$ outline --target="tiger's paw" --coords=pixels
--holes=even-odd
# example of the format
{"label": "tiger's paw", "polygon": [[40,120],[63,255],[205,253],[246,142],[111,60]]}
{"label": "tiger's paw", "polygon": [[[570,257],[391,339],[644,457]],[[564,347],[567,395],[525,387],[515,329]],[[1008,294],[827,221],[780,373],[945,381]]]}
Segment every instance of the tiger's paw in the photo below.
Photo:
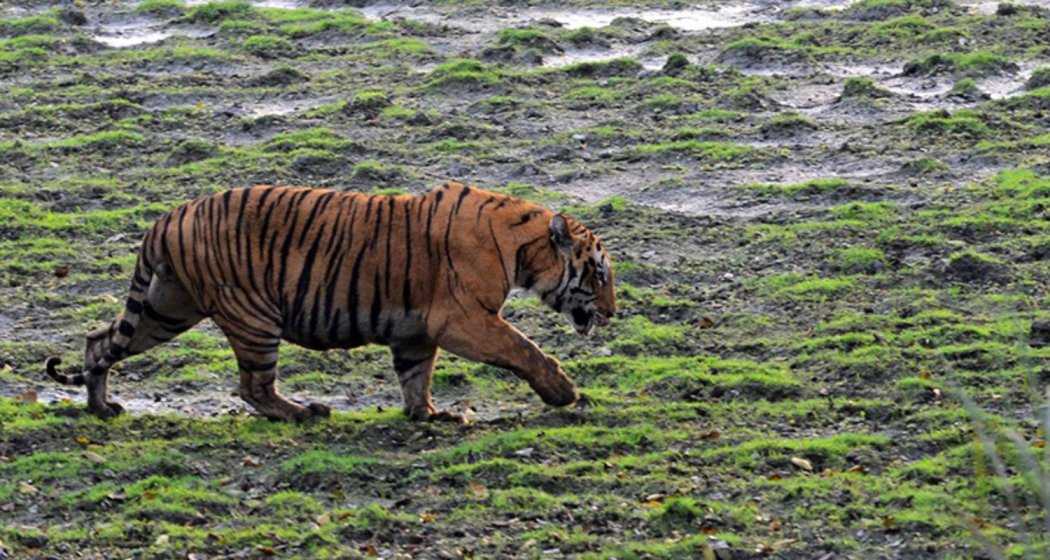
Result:
{"label": "tiger's paw", "polygon": [[116,417],[124,412],[124,407],[118,403],[109,401],[106,401],[101,404],[89,405],[88,409],[90,413],[104,420]]}
{"label": "tiger's paw", "polygon": [[293,418],[295,422],[302,422],[315,419],[329,418],[331,415],[331,409],[329,406],[319,403],[311,402],[296,412]]}
{"label": "tiger's paw", "polygon": [[566,375],[561,374],[544,383],[537,383],[533,384],[533,388],[545,403],[551,406],[560,407],[571,405],[579,400],[580,394],[575,384],[566,376]]}
{"label": "tiger's paw", "polygon": [[464,415],[454,413],[447,411],[437,411],[433,406],[429,407],[406,410],[407,416],[414,421],[424,421],[431,422],[435,421],[457,423],[455,424],[465,425],[469,422]]}

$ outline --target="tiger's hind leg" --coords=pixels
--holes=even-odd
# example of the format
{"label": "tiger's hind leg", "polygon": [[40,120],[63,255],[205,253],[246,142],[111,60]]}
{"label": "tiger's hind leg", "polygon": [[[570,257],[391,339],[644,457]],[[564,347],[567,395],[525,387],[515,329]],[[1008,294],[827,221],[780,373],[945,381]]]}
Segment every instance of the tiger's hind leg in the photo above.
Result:
{"label": "tiger's hind leg", "polygon": [[196,309],[191,297],[174,276],[170,274],[165,266],[161,265],[151,276],[145,293],[141,300],[137,299],[135,287],[145,279],[133,280],[132,291],[124,310],[109,326],[93,331],[87,335],[85,355],[84,382],[88,390],[88,407],[90,412],[103,418],[115,416],[123,412],[123,407],[117,403],[109,400],[108,387],[109,370],[112,365],[129,356],[141,353],[157,345],[168,341],[196,325],[204,317]]}
{"label": "tiger's hind leg", "polygon": [[222,320],[216,321],[226,334],[237,360],[240,378],[239,393],[242,399],[249,404],[260,414],[272,420],[302,421],[315,417],[328,417],[332,413],[328,406],[315,402],[304,406],[289,401],[276,390],[277,368],[280,341],[279,334],[262,332],[247,326],[237,326]]}
{"label": "tiger's hind leg", "polygon": [[464,423],[465,419],[461,416],[445,411],[438,411],[431,398],[431,390],[433,370],[438,352],[437,347],[431,344],[420,343],[409,345],[395,345],[391,347],[395,370],[398,376],[404,401],[404,411],[409,418],[415,420],[443,420]]}

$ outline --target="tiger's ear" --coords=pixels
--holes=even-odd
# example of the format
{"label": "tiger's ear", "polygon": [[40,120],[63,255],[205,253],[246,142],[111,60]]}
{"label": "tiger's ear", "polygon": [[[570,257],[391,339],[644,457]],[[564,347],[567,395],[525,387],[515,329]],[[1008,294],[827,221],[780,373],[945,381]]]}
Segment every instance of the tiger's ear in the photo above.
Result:
{"label": "tiger's ear", "polygon": [[550,237],[553,243],[560,249],[567,252],[571,252],[573,243],[572,238],[568,230],[568,225],[564,217],[559,213],[552,218],[549,227]]}

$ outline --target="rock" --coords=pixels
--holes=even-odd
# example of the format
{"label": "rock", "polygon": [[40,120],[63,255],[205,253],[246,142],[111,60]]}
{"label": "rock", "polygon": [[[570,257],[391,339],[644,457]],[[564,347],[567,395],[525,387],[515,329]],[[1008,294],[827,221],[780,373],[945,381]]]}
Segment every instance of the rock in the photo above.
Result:
{"label": "rock", "polygon": [[997,282],[1003,280],[1006,272],[1006,266],[999,260],[971,251],[965,251],[951,255],[945,269],[945,275],[952,279],[967,282]]}
{"label": "rock", "polygon": [[309,81],[309,77],[298,70],[289,66],[280,66],[264,74],[254,78],[249,81],[249,85],[264,86],[285,86]]}
{"label": "rock", "polygon": [[715,557],[719,560],[732,560],[733,555],[729,545],[726,541],[714,539],[710,539],[707,544],[708,548],[713,552]]}
{"label": "rock", "polygon": [[1034,348],[1041,348],[1050,346],[1050,319],[1037,319],[1032,322],[1029,335],[1029,345]]}
{"label": "rock", "polygon": [[67,7],[60,10],[58,16],[61,21],[69,25],[76,26],[82,26],[87,24],[87,19],[84,13],[76,8]]}
{"label": "rock", "polygon": [[683,70],[689,66],[689,62],[686,56],[680,53],[676,53],[669,56],[662,69],[662,73],[673,76],[678,74]]}
{"label": "rock", "polygon": [[1016,15],[1019,11],[1017,6],[1013,4],[1009,3],[999,3],[996,10],[996,16],[1009,16]]}
{"label": "rock", "polygon": [[167,163],[168,166],[177,166],[210,158],[214,156],[217,152],[217,148],[212,144],[204,140],[198,139],[188,139],[179,143],[172,151],[168,158]]}

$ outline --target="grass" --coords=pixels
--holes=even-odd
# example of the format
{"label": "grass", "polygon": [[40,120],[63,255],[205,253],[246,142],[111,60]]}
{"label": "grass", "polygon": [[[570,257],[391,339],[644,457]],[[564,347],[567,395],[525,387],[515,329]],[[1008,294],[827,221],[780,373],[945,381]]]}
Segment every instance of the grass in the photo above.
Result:
{"label": "grass", "polygon": [[479,61],[471,59],[455,59],[440,65],[430,73],[431,79],[427,85],[432,88],[463,87],[482,87],[498,84],[501,80],[500,75],[493,69]]}
{"label": "grass", "polygon": [[907,122],[908,126],[918,133],[943,133],[975,139],[982,138],[990,134],[990,129],[981,119],[979,114],[969,110],[962,110],[951,113],[944,110],[916,114],[909,118]]}
{"label": "grass", "polygon": [[948,72],[961,76],[972,77],[980,77],[1002,73],[1017,67],[1004,56],[996,53],[985,51],[975,51],[966,53],[938,53],[911,61],[904,67],[903,72],[907,75],[925,75]]}

